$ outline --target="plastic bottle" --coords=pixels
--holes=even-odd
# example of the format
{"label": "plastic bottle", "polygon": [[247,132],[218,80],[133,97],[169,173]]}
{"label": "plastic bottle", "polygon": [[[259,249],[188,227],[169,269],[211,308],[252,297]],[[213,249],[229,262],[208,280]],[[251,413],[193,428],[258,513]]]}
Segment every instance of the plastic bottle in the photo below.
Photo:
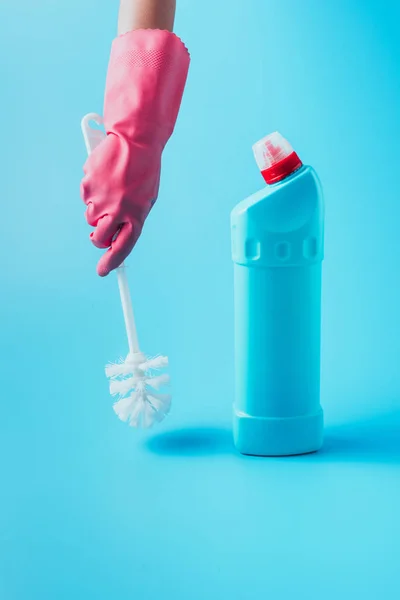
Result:
{"label": "plastic bottle", "polygon": [[322,191],[319,180],[313,168],[304,166],[290,144],[276,131],[253,145],[254,156],[268,186],[236,205],[231,215],[232,253],[234,264],[235,326],[235,358],[236,384],[234,414],[234,443],[242,454],[266,456],[281,456],[308,453],[320,449],[323,439],[323,413],[320,402],[321,273],[324,241],[324,212]]}

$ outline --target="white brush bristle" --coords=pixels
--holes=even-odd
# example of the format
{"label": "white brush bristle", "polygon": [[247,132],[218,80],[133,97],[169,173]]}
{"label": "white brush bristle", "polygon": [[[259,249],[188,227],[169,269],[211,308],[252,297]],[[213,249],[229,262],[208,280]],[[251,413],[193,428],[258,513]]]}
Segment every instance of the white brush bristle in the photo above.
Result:
{"label": "white brush bristle", "polygon": [[146,384],[157,390],[158,390],[162,387],[168,385],[170,382],[170,378],[168,374],[160,374],[162,375],[151,377],[147,377],[145,381],[146,381]]}
{"label": "white brush bristle", "polygon": [[169,384],[170,380],[169,375],[164,373],[158,375],[152,374],[168,365],[168,358],[164,356],[158,356],[147,360],[143,354],[138,353],[134,355],[128,355],[127,359],[114,364],[109,364],[106,368],[106,374],[110,380],[110,392],[112,396],[119,396],[119,400],[114,403],[113,408],[119,418],[134,427],[150,428],[155,422],[161,422],[170,411],[171,401],[171,395],[156,393],[161,388]]}
{"label": "white brush bristle", "polygon": [[161,422],[167,415],[170,409],[171,399],[170,395],[154,395],[141,391],[133,391],[129,396],[120,400],[113,405],[113,409],[117,415],[122,421],[129,422],[130,426],[136,427],[149,428],[156,422]]}
{"label": "white brush bristle", "polygon": [[164,356],[155,356],[157,357],[150,358],[146,361],[141,364],[140,367],[143,371],[153,370],[157,371],[167,367],[168,365],[168,357]]}
{"label": "white brush bristle", "polygon": [[128,375],[132,372],[131,366],[123,361],[119,363],[111,363],[106,366],[105,371],[107,378],[111,379]]}
{"label": "white brush bristle", "polygon": [[154,390],[157,390],[169,384],[170,378],[168,374],[163,374],[158,376],[150,377],[137,374],[130,377],[122,379],[116,379],[114,378],[110,380],[110,394],[114,396],[118,395],[122,397],[128,395],[133,390],[141,388],[145,389],[146,385]]}
{"label": "white brush bristle", "polygon": [[110,363],[105,367],[105,371],[107,378],[114,379],[112,378],[124,377],[132,374],[138,369],[141,364],[146,362],[146,356],[140,352],[133,354],[129,354],[125,359],[121,359],[115,363]]}
{"label": "white brush bristle", "polygon": [[122,397],[127,395],[133,389],[135,385],[135,381],[133,377],[131,377],[124,379],[120,380],[116,379],[111,379],[110,384],[110,395],[114,396],[118,395]]}
{"label": "white brush bristle", "polygon": [[135,399],[133,394],[130,396],[122,399],[115,403],[113,407],[115,412],[120,419],[125,422],[132,416],[135,405]]}

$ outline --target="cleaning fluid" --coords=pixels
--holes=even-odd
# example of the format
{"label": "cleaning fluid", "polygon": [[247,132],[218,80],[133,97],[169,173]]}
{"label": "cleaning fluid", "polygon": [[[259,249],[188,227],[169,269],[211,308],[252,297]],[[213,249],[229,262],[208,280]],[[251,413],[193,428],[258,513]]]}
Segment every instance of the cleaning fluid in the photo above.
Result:
{"label": "cleaning fluid", "polygon": [[266,456],[281,456],[308,453],[320,449],[323,439],[323,413],[320,402],[321,276],[324,240],[324,209],[321,185],[313,168],[304,165],[289,143],[276,131],[252,146],[256,161],[267,185],[237,205],[231,215],[232,255],[234,263],[235,339],[235,370],[234,441],[237,448],[243,454]]}

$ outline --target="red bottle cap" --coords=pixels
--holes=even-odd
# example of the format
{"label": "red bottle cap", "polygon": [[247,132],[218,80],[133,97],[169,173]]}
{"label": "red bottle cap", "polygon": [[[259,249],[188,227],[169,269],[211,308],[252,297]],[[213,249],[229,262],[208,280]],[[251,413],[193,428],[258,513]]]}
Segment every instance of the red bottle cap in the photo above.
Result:
{"label": "red bottle cap", "polygon": [[302,162],[287,140],[279,132],[275,132],[268,135],[253,145],[253,151],[258,166],[267,184],[275,183],[284,179],[300,168],[302,166]]}

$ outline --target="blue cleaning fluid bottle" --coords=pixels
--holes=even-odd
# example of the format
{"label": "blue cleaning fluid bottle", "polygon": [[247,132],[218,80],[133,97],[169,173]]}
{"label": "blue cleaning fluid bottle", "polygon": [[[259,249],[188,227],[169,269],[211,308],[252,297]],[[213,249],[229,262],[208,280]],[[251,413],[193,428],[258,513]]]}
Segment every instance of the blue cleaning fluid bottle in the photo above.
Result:
{"label": "blue cleaning fluid bottle", "polygon": [[304,165],[289,143],[276,131],[253,145],[253,155],[268,186],[238,204],[231,213],[232,251],[234,266],[235,334],[235,361],[236,381],[234,415],[234,440],[237,448],[242,454],[265,456],[281,456],[308,453],[320,449],[323,439],[323,413],[320,403],[321,275],[324,239],[324,211],[322,189],[318,178],[312,167]]}

